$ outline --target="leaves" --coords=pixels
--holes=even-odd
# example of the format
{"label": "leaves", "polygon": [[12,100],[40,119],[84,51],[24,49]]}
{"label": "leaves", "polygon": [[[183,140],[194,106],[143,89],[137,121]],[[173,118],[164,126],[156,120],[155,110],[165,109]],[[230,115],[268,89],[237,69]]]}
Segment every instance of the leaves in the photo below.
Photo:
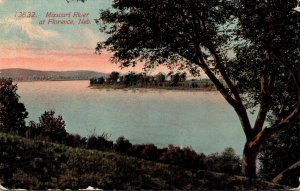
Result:
{"label": "leaves", "polygon": [[25,119],[27,118],[28,114],[24,105],[24,104],[19,102],[19,95],[16,93],[17,89],[17,85],[12,83],[12,79],[8,79],[0,78],[0,129],[1,131],[10,132],[17,132],[21,133],[24,131],[25,127]]}
{"label": "leaves", "polygon": [[[220,18],[220,14],[224,13],[224,7],[216,1],[207,1],[205,4],[200,1],[192,1],[188,0],[182,1],[161,0],[149,1],[128,1],[120,0],[113,3],[114,10],[104,10],[100,12],[100,17],[97,22],[102,30],[111,36],[100,46],[114,53],[113,61],[122,63],[125,67],[144,60],[146,68],[150,68],[157,65],[162,64],[173,65],[180,62],[193,66],[195,59],[195,52],[194,43],[201,43],[205,46],[209,39],[215,39],[216,43],[222,43],[222,36],[216,37],[216,27],[225,21],[224,15]],[[198,31],[200,24],[198,19],[202,17],[212,23],[207,22],[208,26],[206,31]],[[97,45],[97,50],[101,48]]]}

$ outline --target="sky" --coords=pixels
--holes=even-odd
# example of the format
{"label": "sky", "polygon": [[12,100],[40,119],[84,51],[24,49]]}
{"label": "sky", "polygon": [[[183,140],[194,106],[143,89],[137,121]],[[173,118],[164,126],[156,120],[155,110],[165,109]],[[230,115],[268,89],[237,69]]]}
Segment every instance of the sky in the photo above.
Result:
{"label": "sky", "polygon": [[[100,9],[106,9],[111,7],[112,0],[88,0],[84,3],[74,1],[69,3],[65,0],[53,0],[49,1],[33,0],[0,0],[0,69],[11,68],[23,68],[41,70],[63,71],[78,70],[91,70],[101,72],[121,71],[119,66],[110,62],[111,53],[105,52],[99,56],[94,53],[94,49],[97,43],[106,39],[107,35],[100,32],[94,20],[99,17],[99,13]],[[53,24],[53,22],[48,23],[49,19],[62,20],[73,20],[73,24]],[[50,11],[61,16],[70,14],[71,16],[51,18],[46,16]],[[134,68],[129,68],[120,72],[134,71],[140,72],[142,67],[141,65]],[[78,24],[80,19],[88,19],[90,23],[84,24]],[[81,17],[77,17],[79,12]]]}

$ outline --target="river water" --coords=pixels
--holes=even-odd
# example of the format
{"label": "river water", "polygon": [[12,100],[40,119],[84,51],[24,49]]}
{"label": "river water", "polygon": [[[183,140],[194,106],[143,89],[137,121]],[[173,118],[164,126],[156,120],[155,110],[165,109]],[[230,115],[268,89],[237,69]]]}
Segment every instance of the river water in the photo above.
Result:
{"label": "river water", "polygon": [[210,153],[223,151],[227,147],[233,147],[238,154],[241,154],[245,138],[237,116],[232,109],[218,92],[185,91],[173,90],[151,90],[147,89],[127,90],[89,89],[89,81],[44,81],[40,82],[18,82],[18,92],[29,113],[29,117],[28,121],[32,120],[37,121],[39,116],[46,110],[55,110],[56,114],[62,115],[66,123],[66,128],[68,132],[75,133],[85,136],[91,135],[94,131],[98,134],[107,133],[112,141],[119,137],[123,136],[128,139],[133,143],[152,143],[160,147],[164,147],[171,144],[191,147],[198,152]]}

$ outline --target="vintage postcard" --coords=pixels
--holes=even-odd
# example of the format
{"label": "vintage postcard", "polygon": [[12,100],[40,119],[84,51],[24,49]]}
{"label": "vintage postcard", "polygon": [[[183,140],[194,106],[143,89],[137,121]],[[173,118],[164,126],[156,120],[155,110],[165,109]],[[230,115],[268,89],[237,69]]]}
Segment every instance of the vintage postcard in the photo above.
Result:
{"label": "vintage postcard", "polygon": [[259,1],[235,0],[55,0],[48,1],[29,0],[0,0],[0,190],[18,189],[33,190],[62,189],[81,190],[153,190],[260,190],[293,189],[299,187],[300,167],[300,42],[300,0],[264,0]]}

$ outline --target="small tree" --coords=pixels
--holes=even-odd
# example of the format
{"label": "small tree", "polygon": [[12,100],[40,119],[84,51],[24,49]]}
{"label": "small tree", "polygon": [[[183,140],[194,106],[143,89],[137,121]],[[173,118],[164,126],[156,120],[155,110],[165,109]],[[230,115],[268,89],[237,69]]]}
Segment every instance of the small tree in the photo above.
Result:
{"label": "small tree", "polygon": [[141,157],[145,159],[154,161],[158,160],[158,150],[156,146],[152,144],[146,144],[148,145],[144,145],[144,147],[141,152]]}
{"label": "small tree", "polygon": [[182,72],[180,75],[180,80],[181,82],[185,82],[187,78],[187,73],[186,72]]}
{"label": "small tree", "polygon": [[118,80],[120,76],[120,73],[115,71],[114,71],[110,73],[108,80],[109,81],[112,83],[117,83]]}
{"label": "small tree", "polygon": [[130,72],[124,76],[123,84],[127,86],[132,86],[137,84],[138,79],[138,75],[134,72]]}
{"label": "small tree", "polygon": [[24,105],[24,104],[19,102],[19,95],[16,93],[17,89],[17,85],[12,83],[12,79],[5,79],[1,78],[0,81],[0,130],[6,132],[16,132],[20,133],[24,131],[25,129],[25,119],[27,118],[28,114]]}
{"label": "small tree", "polygon": [[161,72],[159,73],[155,76],[155,79],[159,86],[163,86],[162,85],[165,81],[166,80],[166,76],[162,73]]}
{"label": "small tree", "polygon": [[180,74],[178,73],[174,73],[176,74],[171,75],[171,86],[178,86],[180,81]]}
{"label": "small tree", "polygon": [[107,134],[103,132],[101,135],[96,135],[98,134],[94,133],[90,136],[88,137],[87,142],[86,148],[87,147],[89,149],[93,149],[100,150],[104,151],[112,149],[113,145],[113,141],[108,140],[109,138],[108,134]]}
{"label": "small tree", "polygon": [[207,162],[208,168],[210,171],[214,171],[219,172],[231,174],[240,174],[241,170],[241,161],[239,157],[239,155],[238,157],[233,149],[234,148],[228,147],[230,148],[226,148],[222,153],[218,153],[210,154],[207,158]]}
{"label": "small tree", "polygon": [[126,154],[130,151],[129,150],[132,146],[132,145],[129,140],[125,139],[122,135],[122,137],[120,137],[117,139],[115,144],[114,145],[114,150],[119,153],[122,154]]}
{"label": "small tree", "polygon": [[90,79],[90,85],[99,84],[104,84],[105,82],[105,81],[104,77],[100,77],[98,78],[94,78]]}
{"label": "small tree", "polygon": [[29,129],[29,130],[33,131],[35,136],[48,139],[50,141],[57,142],[61,143],[64,142],[67,136],[67,133],[65,129],[65,122],[61,116],[60,115],[56,117],[55,112],[51,110],[52,111],[45,111],[45,113],[41,115],[39,119],[39,123],[37,123],[31,122]]}

